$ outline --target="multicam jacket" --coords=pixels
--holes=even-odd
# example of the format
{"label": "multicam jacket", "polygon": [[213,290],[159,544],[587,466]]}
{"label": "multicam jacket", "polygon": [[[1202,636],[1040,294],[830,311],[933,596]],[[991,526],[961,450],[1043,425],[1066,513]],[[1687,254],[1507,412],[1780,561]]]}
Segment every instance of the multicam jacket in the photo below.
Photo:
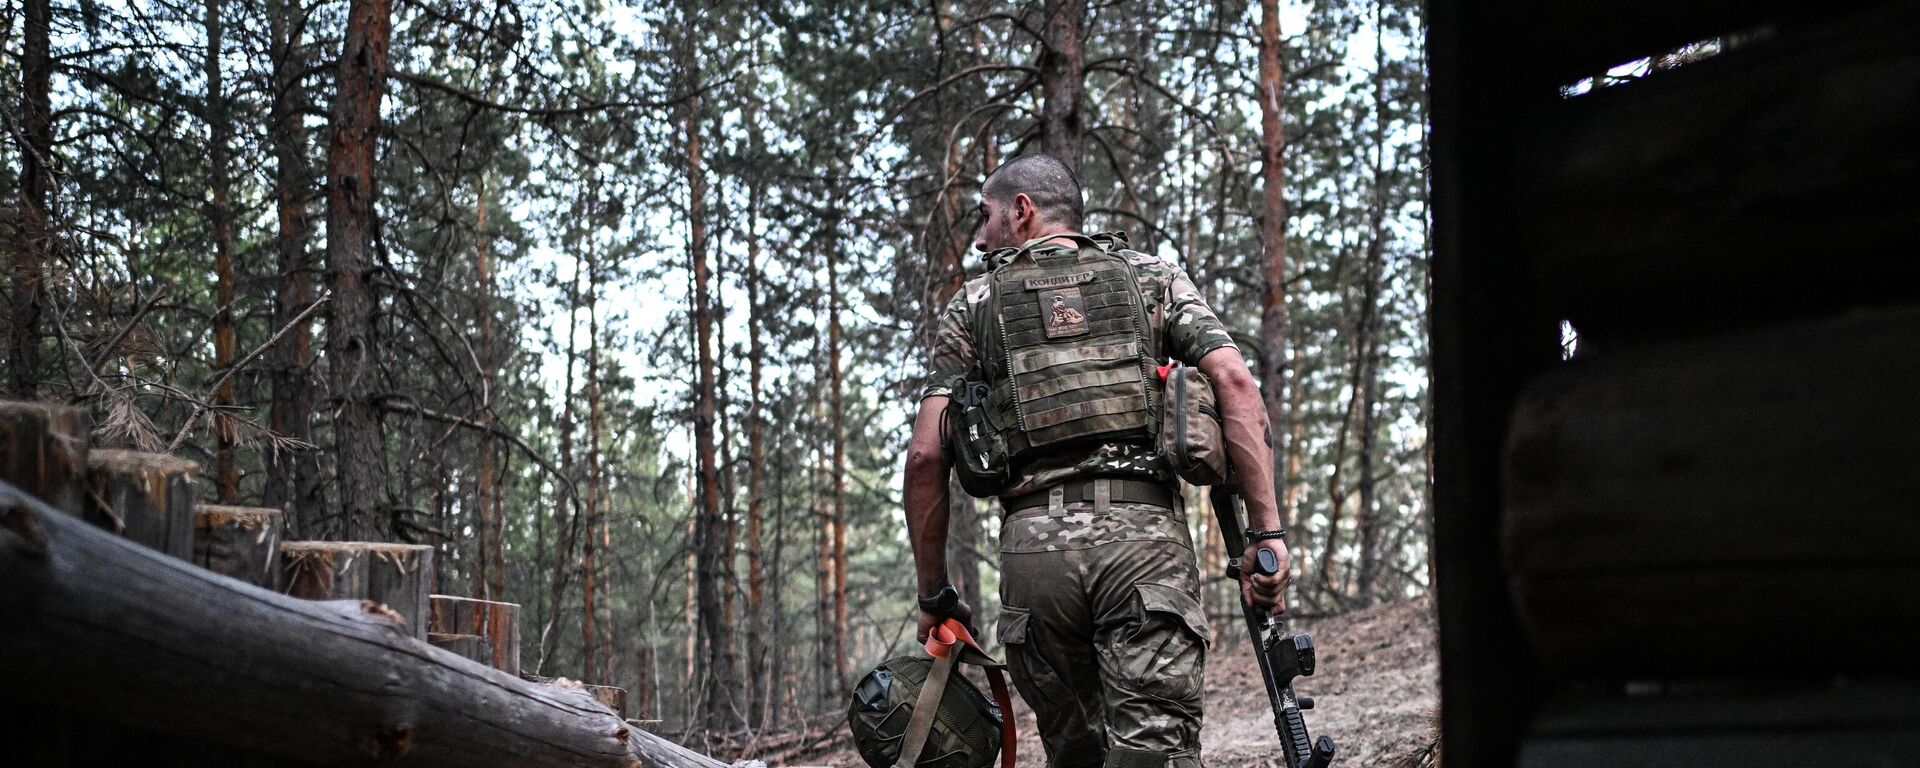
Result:
{"label": "multicam jacket", "polygon": [[[1130,250],[1122,251],[1138,276],[1147,313],[1150,348],[1158,358],[1172,357],[1193,366],[1209,351],[1235,345],[1222,323],[1202,298],[1183,268],[1159,257]],[[1112,441],[1089,448],[1070,448],[1059,454],[1042,456],[1017,469],[1014,481],[1002,494],[1009,496],[1043,490],[1070,480],[1096,476],[1135,476],[1173,483],[1173,477],[1151,444]],[[987,254],[987,274],[973,278],[953,297],[939,319],[927,384],[920,398],[952,395],[947,382],[977,365],[979,352],[972,334],[974,316],[988,299],[991,273],[1003,266],[1018,252],[1010,248]],[[1035,246],[1033,250],[1072,249],[1073,245],[1051,243]],[[1122,244],[1125,235],[1114,233]]]}

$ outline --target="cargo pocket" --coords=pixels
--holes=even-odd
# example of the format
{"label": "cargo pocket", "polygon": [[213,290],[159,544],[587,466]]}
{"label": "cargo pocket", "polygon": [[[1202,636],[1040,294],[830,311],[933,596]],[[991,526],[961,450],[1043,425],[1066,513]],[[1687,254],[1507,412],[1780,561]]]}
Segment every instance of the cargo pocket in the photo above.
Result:
{"label": "cargo pocket", "polygon": [[1197,600],[1185,591],[1160,584],[1141,583],[1135,585],[1136,600],[1135,615],[1127,627],[1111,636],[1106,652],[1115,672],[1138,692],[1158,699],[1198,702],[1204,677],[1204,659],[1209,640],[1206,621]]}
{"label": "cargo pocket", "polygon": [[998,636],[1005,649],[1008,671],[1021,695],[1033,706],[1058,706],[1073,699],[1061,679],[1039,652],[1031,635],[1029,609],[1003,606]]}

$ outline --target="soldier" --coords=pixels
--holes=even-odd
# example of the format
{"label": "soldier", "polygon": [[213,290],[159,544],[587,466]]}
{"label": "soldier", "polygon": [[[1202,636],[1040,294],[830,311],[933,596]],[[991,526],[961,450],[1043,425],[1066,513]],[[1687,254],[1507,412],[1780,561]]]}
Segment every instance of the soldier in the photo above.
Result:
{"label": "soldier", "polygon": [[[1096,437],[1015,457],[1010,480],[997,492],[1004,515],[1000,538],[1002,615],[999,633],[1017,688],[1036,713],[1050,768],[1198,768],[1207,626],[1198,601],[1199,574],[1177,483],[1151,440]],[[1012,371],[1006,347],[1008,305],[1019,296],[997,296],[993,275],[1020,260],[1050,259],[1094,245],[1124,258],[1137,279],[1146,355],[1196,366],[1212,379],[1222,412],[1227,453],[1238,473],[1252,529],[1245,562],[1262,546],[1278,555],[1279,574],[1243,580],[1242,600],[1280,614],[1291,561],[1278,529],[1267,418],[1258,388],[1228,333],[1179,266],[1126,248],[1123,235],[1079,236],[1083,212],[1081,189],[1071,170],[1055,157],[1035,153],[1003,163],[983,183],[980,206],[985,217],[973,245],[987,255],[988,274],[970,280],[940,316],[928,385],[922,394],[906,462],[903,500],[916,563],[922,640],[943,617],[971,623],[971,607],[960,601],[946,574],[950,457],[943,448],[944,420],[955,376],[971,370]],[[1023,335],[1050,344],[1047,361],[1113,358],[1112,334],[1102,336],[1100,306],[1113,306],[1084,273],[1027,279],[1032,317],[1047,317],[1047,326]],[[1029,373],[1001,389],[1039,396],[1087,385],[1086,369],[1055,364],[1061,374]],[[999,333],[977,345],[984,324],[991,307],[1002,307]],[[1023,369],[1042,365],[1030,351],[1018,359]]]}

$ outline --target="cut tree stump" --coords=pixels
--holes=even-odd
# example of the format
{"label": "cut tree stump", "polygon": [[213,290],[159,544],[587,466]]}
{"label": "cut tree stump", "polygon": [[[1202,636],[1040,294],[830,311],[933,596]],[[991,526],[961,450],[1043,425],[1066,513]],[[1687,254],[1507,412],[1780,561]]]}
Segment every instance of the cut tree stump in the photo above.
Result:
{"label": "cut tree stump", "polygon": [[89,422],[84,412],[75,408],[44,403],[21,401],[0,401],[0,478],[56,508],[76,516],[84,515],[85,509]]}
{"label": "cut tree stump", "polygon": [[516,675],[520,673],[519,662],[520,644],[519,605],[515,604],[447,595],[430,595],[431,613],[428,630],[434,633],[479,635],[487,638],[492,651],[491,666]]}
{"label": "cut tree stump", "polygon": [[199,472],[199,465],[192,461],[164,454],[122,450],[102,449],[91,452],[87,460],[90,496],[83,517],[101,527],[119,534],[132,541],[190,562],[194,553],[194,511],[196,494],[192,478]]}
{"label": "cut tree stump", "polygon": [[522,679],[558,690],[570,691],[587,695],[625,718],[627,692],[623,688],[588,684],[567,677],[550,677],[528,674],[521,674]]}
{"label": "cut tree stump", "polygon": [[432,549],[428,546],[366,542],[298,541],[281,544],[285,594],[312,600],[359,599],[376,602],[397,613],[415,638],[423,641],[427,638],[428,595],[433,579]]}
{"label": "cut tree stump", "polygon": [[614,711],[618,715],[624,718],[626,713],[627,692],[624,688],[582,684],[584,688],[598,701]]}
{"label": "cut tree stump", "polygon": [[480,664],[491,666],[493,654],[491,646],[487,638],[479,635],[429,632],[427,640],[431,645],[443,649]]}
{"label": "cut tree stump", "polygon": [[591,768],[723,768],[727,765],[630,726],[586,693],[551,690],[416,641],[380,606],[364,601],[309,601],[287,597],[168,558],[96,529],[0,482],[0,617],[0,690],[41,707],[86,713],[96,728],[118,723],[319,765],[366,765],[404,760],[405,765],[480,768],[572,766]]}
{"label": "cut tree stump", "polygon": [[266,589],[277,589],[280,575],[280,548],[284,530],[284,515],[279,509],[215,505],[199,505],[195,513],[195,541],[193,562],[207,570],[229,576]]}

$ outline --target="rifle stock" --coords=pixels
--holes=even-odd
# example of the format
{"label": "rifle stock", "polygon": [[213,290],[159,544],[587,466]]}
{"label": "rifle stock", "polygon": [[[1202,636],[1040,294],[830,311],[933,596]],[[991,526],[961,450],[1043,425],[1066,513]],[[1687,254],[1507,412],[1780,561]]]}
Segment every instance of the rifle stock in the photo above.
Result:
{"label": "rifle stock", "polygon": [[[1323,734],[1317,741],[1310,738],[1302,711],[1313,707],[1313,699],[1297,697],[1292,685],[1294,678],[1313,674],[1316,661],[1310,635],[1288,634],[1284,625],[1267,612],[1254,609],[1242,603],[1242,611],[1255,651],[1256,660],[1273,709],[1276,729],[1282,746],[1284,763],[1291,768],[1327,768],[1335,755],[1334,741]],[[1243,503],[1235,486],[1220,484],[1211,487],[1210,495],[1219,530],[1228,554],[1228,576],[1238,581],[1243,565],[1241,556],[1246,548]],[[1253,566],[1259,573],[1277,573],[1278,563],[1263,549]]]}

